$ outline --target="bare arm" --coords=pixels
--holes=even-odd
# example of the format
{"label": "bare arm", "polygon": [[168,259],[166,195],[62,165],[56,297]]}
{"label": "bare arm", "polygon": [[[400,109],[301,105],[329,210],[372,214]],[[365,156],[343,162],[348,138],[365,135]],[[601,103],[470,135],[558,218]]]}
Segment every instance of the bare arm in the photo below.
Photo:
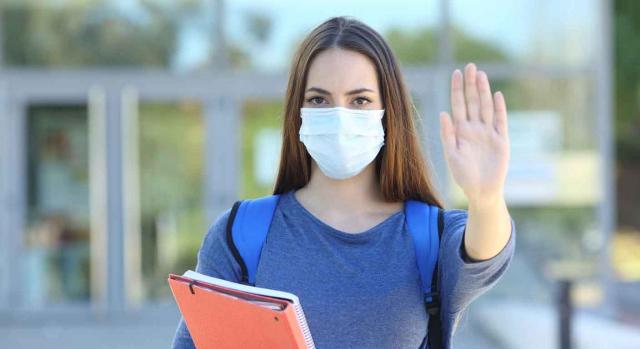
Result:
{"label": "bare arm", "polygon": [[504,198],[504,185],[510,156],[506,104],[501,92],[492,94],[486,73],[479,71],[473,63],[469,63],[464,70],[464,79],[461,70],[454,70],[451,80],[451,95],[452,119],[446,111],[440,113],[441,129],[441,136],[446,159],[455,181],[463,190],[468,200],[468,218],[464,240],[464,247],[469,257],[476,260],[486,260],[498,254],[509,240],[511,229],[511,219]]}
{"label": "bare arm", "polygon": [[475,202],[469,202],[468,211],[468,218],[464,240],[465,250],[470,258],[477,260],[484,260],[492,258],[502,250],[508,241],[512,229],[510,216],[503,196],[495,199],[488,198],[487,200]]}

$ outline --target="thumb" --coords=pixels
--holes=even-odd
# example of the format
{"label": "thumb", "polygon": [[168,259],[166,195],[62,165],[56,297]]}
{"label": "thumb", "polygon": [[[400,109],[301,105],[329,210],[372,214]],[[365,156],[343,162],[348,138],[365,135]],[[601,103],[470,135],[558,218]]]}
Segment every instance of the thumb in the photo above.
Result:
{"label": "thumb", "polygon": [[444,112],[440,112],[440,133],[442,142],[446,152],[449,152],[457,149],[456,140],[455,130],[450,117],[448,113],[443,111]]}

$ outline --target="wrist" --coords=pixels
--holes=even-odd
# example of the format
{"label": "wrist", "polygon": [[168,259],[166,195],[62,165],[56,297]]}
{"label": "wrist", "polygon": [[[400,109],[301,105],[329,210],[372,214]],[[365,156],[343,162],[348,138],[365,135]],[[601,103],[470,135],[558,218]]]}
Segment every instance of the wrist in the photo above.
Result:
{"label": "wrist", "polygon": [[500,193],[487,194],[471,197],[468,198],[468,203],[469,209],[474,209],[478,210],[491,209],[504,204],[505,202],[503,192],[498,192]]}

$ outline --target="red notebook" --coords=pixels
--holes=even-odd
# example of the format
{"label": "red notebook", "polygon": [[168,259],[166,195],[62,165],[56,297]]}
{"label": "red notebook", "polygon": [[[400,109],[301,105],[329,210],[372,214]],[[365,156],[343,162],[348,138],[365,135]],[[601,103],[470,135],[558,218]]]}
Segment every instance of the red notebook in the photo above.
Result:
{"label": "red notebook", "polygon": [[219,348],[315,348],[301,305],[297,296],[291,293],[237,283],[206,275],[189,270],[183,275],[169,274],[168,281],[174,297],[183,316],[195,345],[198,349]]}

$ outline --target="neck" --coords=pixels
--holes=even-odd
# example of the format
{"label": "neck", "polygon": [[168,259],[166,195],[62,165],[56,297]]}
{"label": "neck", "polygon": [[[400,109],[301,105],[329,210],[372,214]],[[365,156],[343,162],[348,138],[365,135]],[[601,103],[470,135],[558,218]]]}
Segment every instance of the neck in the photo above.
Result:
{"label": "neck", "polygon": [[312,161],[312,174],[309,183],[303,188],[299,190],[305,197],[312,197],[315,204],[332,210],[347,212],[365,212],[370,210],[379,204],[384,202],[375,173],[375,162],[370,163],[365,169],[355,176],[342,180],[333,179],[324,175],[314,161]]}

